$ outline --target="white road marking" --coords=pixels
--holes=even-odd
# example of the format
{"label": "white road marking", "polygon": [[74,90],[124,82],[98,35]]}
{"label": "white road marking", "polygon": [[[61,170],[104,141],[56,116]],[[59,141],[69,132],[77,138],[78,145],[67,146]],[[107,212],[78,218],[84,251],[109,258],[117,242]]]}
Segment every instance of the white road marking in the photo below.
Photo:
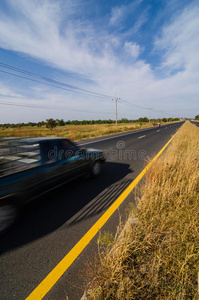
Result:
{"label": "white road marking", "polygon": [[158,133],[160,130],[157,130]]}
{"label": "white road marking", "polygon": [[[121,137],[126,136],[131,134],[135,134],[139,132],[136,129],[135,131],[131,131],[127,133],[122,134],[124,133],[122,133],[114,134],[114,136],[112,136],[105,138],[100,139],[95,141],[91,141],[86,143],[80,144],[78,144],[78,141],[76,142],[78,146],[83,146],[89,144],[91,144],[103,141],[112,139]],[[154,127],[149,127],[149,128],[139,130],[139,131],[143,131],[147,130],[146,131],[154,129],[152,128]]]}
{"label": "white road marking", "polygon": [[140,139],[146,137],[146,135],[145,135],[138,137],[138,139]]}

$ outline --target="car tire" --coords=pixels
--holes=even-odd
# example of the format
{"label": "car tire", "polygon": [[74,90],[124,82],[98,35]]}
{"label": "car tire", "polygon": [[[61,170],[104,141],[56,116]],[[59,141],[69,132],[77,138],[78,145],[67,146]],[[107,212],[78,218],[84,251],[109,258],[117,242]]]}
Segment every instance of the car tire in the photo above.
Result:
{"label": "car tire", "polygon": [[7,231],[13,226],[17,219],[18,215],[18,210],[16,206],[12,203],[10,202],[0,204],[0,235],[4,234]]}
{"label": "car tire", "polygon": [[91,173],[90,171],[92,177],[98,177],[100,175],[102,168],[102,163],[98,160],[96,161],[92,164],[91,171]]}

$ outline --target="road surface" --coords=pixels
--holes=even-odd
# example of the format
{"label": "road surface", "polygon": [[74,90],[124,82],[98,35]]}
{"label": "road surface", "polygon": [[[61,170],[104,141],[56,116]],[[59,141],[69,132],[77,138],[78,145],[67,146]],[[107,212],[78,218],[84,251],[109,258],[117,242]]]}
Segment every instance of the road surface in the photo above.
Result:
{"label": "road surface", "polygon": [[[174,124],[118,134],[78,142],[83,147],[101,149],[105,150],[107,160],[103,167],[103,173],[99,178],[91,179],[79,179],[50,192],[25,208],[19,221],[15,228],[6,235],[0,238],[0,300],[26,299],[31,293],[67,254],[96,222],[118,197],[139,174],[146,165],[146,160],[155,156],[184,123],[180,122]],[[81,278],[80,273],[84,276],[85,262],[92,258],[96,251],[96,235],[78,257],[46,295],[43,299],[56,300],[64,300],[68,296],[70,300],[80,299],[83,293],[83,285],[85,280]],[[127,198],[101,229],[115,232],[120,215],[124,218],[126,214],[126,208],[133,199],[133,192]]]}

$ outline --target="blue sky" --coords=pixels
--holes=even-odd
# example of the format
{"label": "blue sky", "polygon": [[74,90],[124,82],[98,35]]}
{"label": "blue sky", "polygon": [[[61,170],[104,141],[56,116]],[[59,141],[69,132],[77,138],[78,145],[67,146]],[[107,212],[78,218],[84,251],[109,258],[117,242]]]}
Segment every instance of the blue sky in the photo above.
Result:
{"label": "blue sky", "polygon": [[[103,0],[17,0],[1,0],[0,5],[0,123],[39,121],[49,118],[69,120],[78,119],[115,119],[115,110],[114,97],[121,98],[118,102],[118,117],[135,119],[140,117],[149,116],[149,108],[151,108],[151,117],[193,117],[199,113],[199,2],[187,0],[137,0],[133,1]],[[38,77],[22,72],[22,70],[38,75]],[[45,81],[44,76],[55,81]]]}

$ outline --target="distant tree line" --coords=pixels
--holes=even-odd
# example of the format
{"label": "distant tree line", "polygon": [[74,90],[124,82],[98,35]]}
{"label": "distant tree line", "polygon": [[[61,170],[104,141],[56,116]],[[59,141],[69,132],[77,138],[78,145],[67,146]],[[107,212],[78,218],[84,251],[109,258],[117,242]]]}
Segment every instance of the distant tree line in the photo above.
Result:
{"label": "distant tree line", "polygon": [[199,120],[199,114],[195,116],[195,120]]}
{"label": "distant tree line", "polygon": [[[106,120],[100,120],[102,119],[96,120],[86,120],[78,121],[80,120],[64,121],[63,119],[59,119],[53,120],[55,119],[51,118],[44,121],[37,122],[20,123],[14,124],[16,123],[8,123],[0,124],[0,127],[4,129],[7,128],[19,128],[28,126],[31,127],[40,127],[45,126],[50,129],[52,129],[57,126],[74,125],[82,125],[103,124],[115,124],[115,120],[110,120],[112,119]],[[149,122],[149,119],[147,117],[143,117],[135,120],[131,119],[123,118],[119,120],[118,119],[118,124],[123,123],[130,123],[135,122],[144,123]],[[164,118],[163,117],[162,122],[167,122],[178,121],[181,119],[177,118]],[[162,120],[160,119],[150,119],[151,123],[159,122]],[[195,119],[199,119],[199,115],[198,114],[195,118]]]}

